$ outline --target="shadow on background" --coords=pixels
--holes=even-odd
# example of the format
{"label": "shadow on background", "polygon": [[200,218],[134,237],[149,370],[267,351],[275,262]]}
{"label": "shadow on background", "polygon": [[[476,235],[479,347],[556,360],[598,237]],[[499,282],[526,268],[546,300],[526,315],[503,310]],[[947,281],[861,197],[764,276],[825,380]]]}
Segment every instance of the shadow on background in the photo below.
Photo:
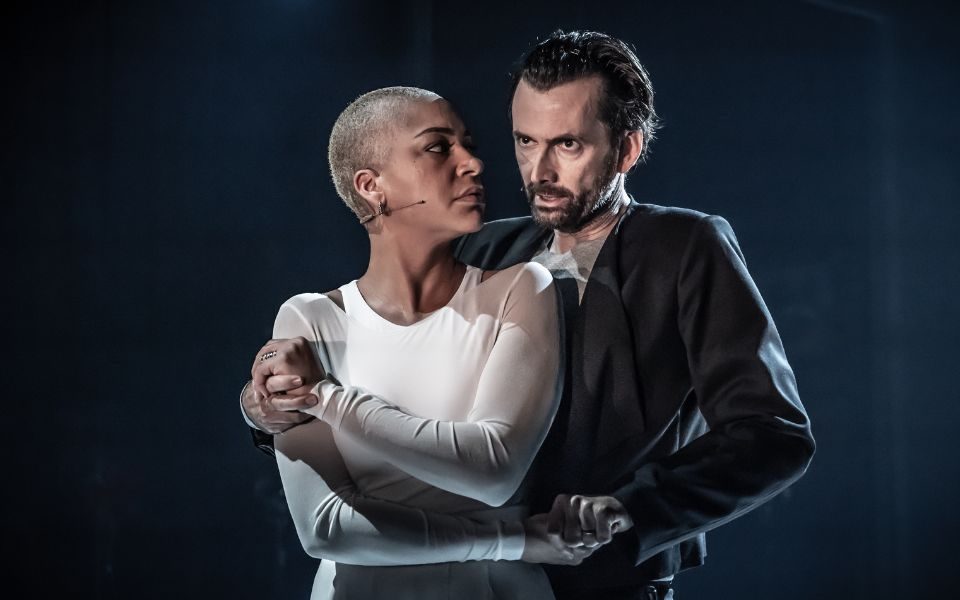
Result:
{"label": "shadow on background", "polygon": [[808,475],[774,501],[710,535],[708,565],[679,577],[677,598],[918,598],[955,587],[960,489],[956,435],[960,404],[954,381],[960,334],[954,306],[958,292],[958,49],[952,33],[959,14],[953,3],[859,2],[592,3],[531,1],[515,7],[408,0],[382,5],[308,0],[203,2],[177,1],[20,3],[3,8],[3,247],[8,266],[3,288],[7,405],[5,416],[8,472],[4,533],[19,557],[7,571],[9,584],[72,597],[307,597],[315,565],[300,549],[282,498],[273,460],[254,450],[239,415],[237,396],[255,351],[269,335],[276,308],[293,293],[326,290],[361,275],[366,263],[366,237],[336,196],[325,169],[326,140],[336,115],[356,95],[379,86],[405,84],[433,88],[457,104],[480,143],[493,219],[525,213],[506,117],[507,72],[529,43],[556,27],[600,29],[631,41],[651,72],[665,125],[648,164],[631,176],[628,187],[639,201],[690,207],[727,216],[780,329],[820,446]]}

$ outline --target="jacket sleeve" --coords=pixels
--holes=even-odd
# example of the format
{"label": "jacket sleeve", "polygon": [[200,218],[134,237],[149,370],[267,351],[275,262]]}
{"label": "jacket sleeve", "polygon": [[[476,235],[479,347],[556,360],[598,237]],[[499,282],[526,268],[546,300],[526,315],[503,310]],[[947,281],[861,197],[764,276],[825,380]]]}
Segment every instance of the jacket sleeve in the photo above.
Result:
{"label": "jacket sleeve", "polygon": [[807,416],[798,396],[796,382],[773,321],[748,271],[732,230],[724,219],[709,215],[695,225],[680,265],[677,281],[678,325],[687,353],[688,365],[699,408],[710,430],[666,458],[644,464],[629,483],[612,494],[624,504],[635,524],[632,534],[637,542],[636,564],[680,542],[725,523],[769,500],[804,473],[816,449]]}
{"label": "jacket sleeve", "polygon": [[241,415],[247,425],[250,432],[253,445],[267,455],[274,456],[273,436],[266,432],[259,430],[249,418],[243,408],[243,397],[247,390],[251,382],[249,381],[241,388],[240,399],[240,409]]}

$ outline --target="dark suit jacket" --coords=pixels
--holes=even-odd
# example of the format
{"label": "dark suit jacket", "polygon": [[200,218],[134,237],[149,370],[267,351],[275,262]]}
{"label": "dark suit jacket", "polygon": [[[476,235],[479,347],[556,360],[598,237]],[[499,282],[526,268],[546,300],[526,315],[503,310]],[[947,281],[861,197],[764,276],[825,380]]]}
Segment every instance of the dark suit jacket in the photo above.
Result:
{"label": "dark suit jacket", "polygon": [[[534,510],[545,511],[557,492],[616,496],[625,505],[636,524],[579,566],[547,569],[559,596],[592,597],[603,588],[630,585],[659,578],[702,563],[706,553],[703,533],[762,504],[803,474],[815,449],[806,413],[798,397],[795,380],[773,321],[748,273],[732,229],[723,219],[684,209],[633,204],[601,248],[576,315],[567,321],[567,376],[561,408],[535,465]],[[483,269],[501,269],[533,257],[552,234],[527,217],[493,222],[456,244],[460,260]],[[259,447],[272,452],[270,436],[253,432]]]}
{"label": "dark suit jacket", "polygon": [[[636,525],[577,567],[553,567],[548,572],[558,590],[594,590],[646,581],[701,564],[706,553],[703,533],[762,504],[802,475],[815,451],[810,426],[773,320],[748,272],[733,232],[724,219],[688,210],[633,203],[598,255],[576,315],[568,324],[568,374],[565,397],[536,467],[542,476],[533,508],[545,511],[556,492],[615,496],[624,503]],[[485,269],[500,269],[531,258],[552,234],[527,217],[494,222],[457,243],[460,260]]]}

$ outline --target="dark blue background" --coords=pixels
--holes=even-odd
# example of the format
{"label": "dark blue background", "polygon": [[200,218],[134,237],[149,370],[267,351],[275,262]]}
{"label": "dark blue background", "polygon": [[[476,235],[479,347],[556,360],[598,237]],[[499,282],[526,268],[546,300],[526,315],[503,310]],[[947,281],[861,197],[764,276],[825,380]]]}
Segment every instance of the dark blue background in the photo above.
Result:
{"label": "dark blue background", "polygon": [[507,72],[532,41],[557,27],[601,29],[632,42],[652,74],[664,127],[649,162],[630,177],[628,187],[639,201],[686,206],[726,216],[736,229],[751,270],[781,330],[820,447],[808,475],[776,500],[711,534],[708,565],[678,578],[678,598],[922,598],[957,586],[960,394],[956,388],[958,256],[958,12],[954,2],[592,2],[526,1],[518,5],[410,0],[383,4],[300,0],[166,1],[5,3],[2,14],[2,247],[7,264],[2,285],[5,399],[4,538],[16,558],[4,568],[9,586],[32,586],[36,594],[107,598],[214,597],[258,598],[307,597],[314,566],[296,543],[272,460],[251,448],[236,397],[255,351],[268,336],[277,306],[294,292],[326,290],[360,275],[366,263],[366,237],[335,195],[325,168],[326,139],[335,116],[354,96],[376,87],[403,84],[432,88],[456,102],[479,140],[494,218],[525,213],[506,118]]}

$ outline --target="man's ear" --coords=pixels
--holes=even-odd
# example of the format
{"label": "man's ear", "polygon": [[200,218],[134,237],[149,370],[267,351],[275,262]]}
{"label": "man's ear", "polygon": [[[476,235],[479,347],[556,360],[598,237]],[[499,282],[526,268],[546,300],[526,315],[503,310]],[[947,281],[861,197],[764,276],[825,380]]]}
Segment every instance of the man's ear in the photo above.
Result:
{"label": "man's ear", "polygon": [[617,169],[619,173],[626,173],[632,169],[639,159],[642,153],[644,145],[643,133],[639,130],[627,132],[621,142],[619,158]]}
{"label": "man's ear", "polygon": [[356,191],[367,203],[370,209],[371,214],[379,210],[381,203],[384,199],[384,194],[380,186],[379,177],[379,173],[372,169],[362,169],[355,172],[353,179],[353,184]]}

